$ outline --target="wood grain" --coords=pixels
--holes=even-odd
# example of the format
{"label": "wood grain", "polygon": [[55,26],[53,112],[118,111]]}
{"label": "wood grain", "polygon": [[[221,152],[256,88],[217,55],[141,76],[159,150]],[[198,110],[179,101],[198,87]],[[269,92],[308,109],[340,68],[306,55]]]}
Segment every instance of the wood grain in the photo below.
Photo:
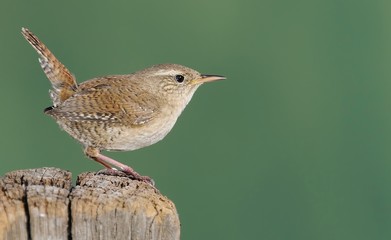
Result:
{"label": "wood grain", "polygon": [[57,168],[42,168],[38,169],[20,170],[8,173],[0,179],[0,239],[129,239],[174,240],[180,238],[180,222],[175,206],[168,198],[162,195],[153,187],[142,182],[132,180],[126,177],[105,175],[94,173],[84,173],[78,176],[76,186],[72,187],[71,173]]}

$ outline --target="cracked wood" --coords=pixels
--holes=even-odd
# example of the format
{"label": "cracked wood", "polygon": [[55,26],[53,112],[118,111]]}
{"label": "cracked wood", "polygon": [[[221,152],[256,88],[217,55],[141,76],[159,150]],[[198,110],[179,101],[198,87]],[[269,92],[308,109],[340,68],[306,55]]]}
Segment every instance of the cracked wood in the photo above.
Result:
{"label": "cracked wood", "polygon": [[0,239],[151,239],[172,240],[179,239],[180,231],[180,224],[177,212],[174,204],[150,185],[121,176],[111,176],[93,173],[84,173],[78,176],[76,186],[72,187],[71,173],[57,168],[42,168],[38,169],[21,170],[8,173],[0,179]]}

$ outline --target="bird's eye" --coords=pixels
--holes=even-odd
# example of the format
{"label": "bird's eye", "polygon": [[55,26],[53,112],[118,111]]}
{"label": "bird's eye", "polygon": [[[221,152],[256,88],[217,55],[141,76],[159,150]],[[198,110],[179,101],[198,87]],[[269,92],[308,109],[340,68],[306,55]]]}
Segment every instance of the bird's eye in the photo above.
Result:
{"label": "bird's eye", "polygon": [[184,76],[182,75],[175,75],[175,78],[178,83],[182,83],[184,80]]}

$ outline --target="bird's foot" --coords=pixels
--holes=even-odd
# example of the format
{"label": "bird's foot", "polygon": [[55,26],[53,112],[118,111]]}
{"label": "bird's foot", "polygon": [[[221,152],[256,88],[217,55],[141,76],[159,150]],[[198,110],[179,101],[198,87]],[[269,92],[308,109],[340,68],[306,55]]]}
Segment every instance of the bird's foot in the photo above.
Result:
{"label": "bird's foot", "polygon": [[131,168],[127,166],[123,166],[125,167],[122,167],[120,171],[121,171],[131,177],[132,179],[144,182],[151,185],[151,186],[155,186],[155,183],[153,179],[148,176],[143,176],[138,173]]}
{"label": "bird's foot", "polygon": [[129,176],[125,173],[116,169],[117,168],[107,168],[100,170],[96,173],[99,174],[113,176],[127,177]]}
{"label": "bird's foot", "polygon": [[155,183],[153,179],[147,176],[143,176],[139,174],[132,169],[134,171],[130,171],[127,168],[119,170],[115,168],[105,168],[107,169],[103,169],[97,172],[97,174],[101,174],[113,176],[128,177],[134,180],[138,180],[139,181],[144,182],[154,187],[155,185]]}

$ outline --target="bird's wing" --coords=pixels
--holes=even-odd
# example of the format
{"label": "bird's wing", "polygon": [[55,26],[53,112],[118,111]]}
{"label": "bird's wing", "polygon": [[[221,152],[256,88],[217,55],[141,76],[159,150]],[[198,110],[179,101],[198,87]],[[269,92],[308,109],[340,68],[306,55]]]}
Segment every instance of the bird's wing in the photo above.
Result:
{"label": "bird's wing", "polygon": [[57,119],[65,119],[69,121],[96,121],[127,124],[133,126],[140,126],[152,120],[158,113],[159,106],[156,98],[149,93],[137,87],[137,84],[131,86],[122,79],[114,77],[113,79],[105,78],[91,80],[80,85],[79,91],[59,106],[51,108],[45,112]]}

